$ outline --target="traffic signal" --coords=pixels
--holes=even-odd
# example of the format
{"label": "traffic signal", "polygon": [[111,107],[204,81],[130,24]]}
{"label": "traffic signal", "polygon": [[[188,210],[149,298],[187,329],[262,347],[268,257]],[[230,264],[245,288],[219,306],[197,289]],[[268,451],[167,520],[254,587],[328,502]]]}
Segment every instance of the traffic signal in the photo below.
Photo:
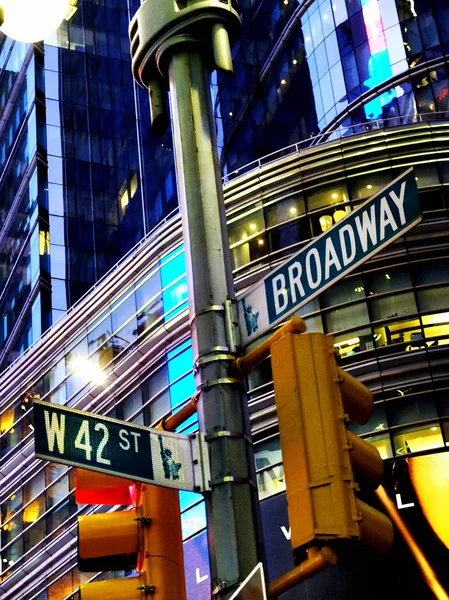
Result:
{"label": "traffic signal", "polygon": [[113,579],[89,583],[80,586],[80,600],[142,600],[150,596],[156,600],[185,600],[185,590],[181,523],[178,490],[133,482],[89,471],[77,469],[77,501],[98,504],[134,504],[132,509],[120,511],[87,515],[78,518],[78,568],[82,571],[94,572],[110,570],[137,570],[138,575],[127,578]]}
{"label": "traffic signal", "polygon": [[371,391],[337,365],[333,337],[319,333],[301,334],[286,334],[271,346],[271,357],[289,514],[292,547],[297,561],[307,546],[343,540],[360,540],[379,553],[386,553],[392,545],[393,529],[391,522],[385,515],[355,497],[359,487],[376,489],[382,477],[383,462],[376,448],[356,436],[345,427],[349,417],[359,423],[367,423],[372,411],[373,401]]}

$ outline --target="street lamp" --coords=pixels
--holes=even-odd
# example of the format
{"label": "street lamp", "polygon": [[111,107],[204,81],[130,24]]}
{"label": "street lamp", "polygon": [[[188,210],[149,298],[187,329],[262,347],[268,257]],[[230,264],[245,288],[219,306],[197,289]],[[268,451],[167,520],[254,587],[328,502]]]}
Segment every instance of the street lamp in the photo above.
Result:
{"label": "street lamp", "polygon": [[5,35],[15,40],[28,43],[36,42],[44,39],[52,34],[60,25],[64,18],[68,20],[75,13],[77,0],[0,0],[0,20],[1,24],[0,29]]}

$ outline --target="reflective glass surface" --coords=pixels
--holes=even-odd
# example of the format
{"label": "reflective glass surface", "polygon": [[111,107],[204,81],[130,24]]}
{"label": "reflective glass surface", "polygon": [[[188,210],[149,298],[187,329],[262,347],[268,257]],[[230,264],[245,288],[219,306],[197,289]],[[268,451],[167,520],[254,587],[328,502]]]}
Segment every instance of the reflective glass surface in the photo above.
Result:
{"label": "reflective glass surface", "polygon": [[[236,81],[225,75],[213,76],[212,84],[224,172],[228,173],[281,147],[300,142],[302,147],[317,142],[313,138],[323,131],[336,131],[340,137],[368,130],[428,120],[447,119],[448,103],[448,73],[444,58],[449,46],[447,22],[449,7],[442,3],[384,0],[351,0],[300,2],[296,16],[292,18],[293,3],[264,0],[259,2],[257,11],[243,8],[243,34],[234,51]],[[419,73],[414,74],[413,69],[419,65]]]}

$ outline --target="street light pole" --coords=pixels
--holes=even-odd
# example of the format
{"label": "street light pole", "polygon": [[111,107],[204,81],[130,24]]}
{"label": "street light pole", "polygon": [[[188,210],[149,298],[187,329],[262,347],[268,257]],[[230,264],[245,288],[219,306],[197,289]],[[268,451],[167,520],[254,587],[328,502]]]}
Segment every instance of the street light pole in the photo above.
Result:
{"label": "street light pole", "polygon": [[177,185],[182,218],[188,280],[190,317],[196,387],[199,395],[198,409],[200,430],[206,432],[210,452],[212,493],[206,497],[211,575],[221,599],[228,599],[235,588],[251,571],[258,562],[256,529],[257,495],[246,397],[239,381],[229,377],[228,368],[235,354],[235,330],[233,326],[234,290],[212,107],[206,65],[209,56],[214,56],[214,65],[228,70],[232,69],[228,32],[236,39],[239,27],[239,17],[234,7],[219,0],[209,0],[187,3],[183,11],[166,0],[145,0],[130,25],[131,48],[134,75],[139,84],[149,88],[153,122],[156,129],[164,120],[164,86],[168,85],[170,92],[170,107],[176,165]]}

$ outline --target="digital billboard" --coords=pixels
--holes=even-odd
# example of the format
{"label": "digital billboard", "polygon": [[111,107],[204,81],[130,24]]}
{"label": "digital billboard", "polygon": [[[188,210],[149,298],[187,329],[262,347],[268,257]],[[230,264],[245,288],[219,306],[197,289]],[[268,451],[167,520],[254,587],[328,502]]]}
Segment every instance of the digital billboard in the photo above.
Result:
{"label": "digital billboard", "polygon": [[[337,552],[339,560],[337,565],[306,581],[282,596],[282,600],[308,600],[312,599],[353,600],[377,600],[381,598],[401,598],[425,600],[434,600],[436,596],[435,590],[442,589],[449,595],[449,479],[449,452],[442,452],[420,456],[405,456],[385,461],[385,468],[383,485],[408,535],[407,541],[395,526],[395,539],[391,553],[382,559],[362,550],[357,542]],[[285,492],[268,498],[261,502],[261,511],[266,557],[266,575],[268,581],[272,581],[293,567]],[[375,506],[376,502],[370,498],[369,503]],[[415,546],[415,555],[411,550],[411,545]],[[383,509],[378,502],[376,507]]]}

